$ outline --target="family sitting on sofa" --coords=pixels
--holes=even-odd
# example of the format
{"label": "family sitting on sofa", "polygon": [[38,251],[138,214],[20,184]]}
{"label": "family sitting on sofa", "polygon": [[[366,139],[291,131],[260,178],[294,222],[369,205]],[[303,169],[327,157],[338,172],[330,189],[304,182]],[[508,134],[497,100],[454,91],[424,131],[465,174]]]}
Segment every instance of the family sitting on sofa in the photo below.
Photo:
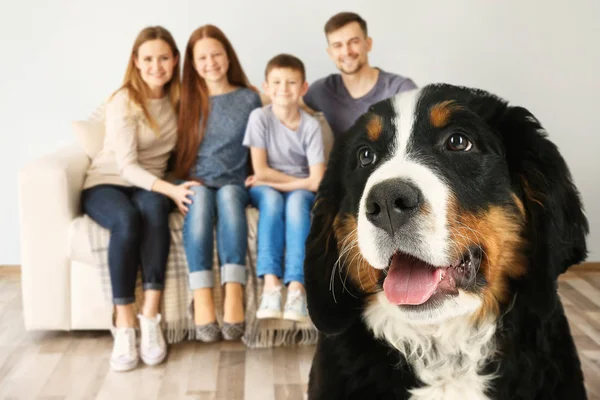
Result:
{"label": "family sitting on sofa", "polygon": [[[113,333],[115,339],[110,364],[116,372],[134,369],[140,358],[150,366],[163,361],[167,353],[166,342],[160,326],[161,316],[159,308],[170,244],[168,215],[174,206],[184,215],[183,242],[189,270],[189,287],[193,294],[193,309],[197,340],[207,342],[239,339],[244,332],[244,312],[243,291],[246,280],[247,227],[245,209],[249,204],[259,209],[256,274],[265,281],[256,318],[283,318],[301,322],[308,318],[303,282],[304,244],[310,228],[310,213],[317,189],[324,173],[326,157],[320,124],[310,113],[311,109],[323,112],[335,135],[343,134],[370,105],[416,86],[412,80],[369,66],[368,56],[372,43],[364,20],[355,13],[341,13],[332,17],[325,26],[329,55],[340,71],[308,85],[302,60],[287,54],[276,55],[267,63],[263,87],[265,102],[249,82],[230,42],[221,30],[211,25],[202,26],[192,33],[183,56],[183,70],[180,78],[180,53],[170,33],[162,27],[149,27],[141,31],[135,41],[122,86],[114,92],[107,103],[104,118],[106,133],[102,150],[93,158],[85,179],[81,205],[85,214],[110,231],[108,262],[115,312]],[[217,323],[213,293],[213,231],[215,231],[224,295],[222,326]],[[143,305],[137,317],[141,336],[139,351],[136,345],[135,284],[140,264],[144,293]],[[282,307],[281,285],[287,286],[287,299]],[[170,159],[173,179],[165,179]]]}

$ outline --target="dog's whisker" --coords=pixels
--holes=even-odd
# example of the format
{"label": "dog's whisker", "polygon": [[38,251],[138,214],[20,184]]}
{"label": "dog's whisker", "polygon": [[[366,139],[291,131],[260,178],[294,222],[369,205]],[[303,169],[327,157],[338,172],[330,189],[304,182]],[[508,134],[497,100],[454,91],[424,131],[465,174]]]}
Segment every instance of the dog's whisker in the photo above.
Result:
{"label": "dog's whisker", "polygon": [[[464,245],[468,248],[471,244],[472,245],[476,246],[482,253],[482,255],[489,259],[488,255],[483,247],[480,242],[473,241],[472,239],[463,233],[458,229],[450,226],[450,230],[460,237],[465,241]],[[465,225],[463,225],[463,227],[469,229],[475,233],[476,233],[476,231],[469,227]]]}
{"label": "dog's whisker", "polygon": [[[357,237],[357,229],[352,229],[344,238],[342,242],[343,244],[342,249],[335,264],[334,265],[337,269],[339,278],[342,285],[342,290],[348,292],[351,296],[356,297],[348,288],[346,285],[346,281],[348,273],[348,269],[345,262],[348,258],[354,248],[358,245],[356,237]],[[332,269],[332,277],[330,281],[330,290],[333,291],[334,282],[333,273]],[[346,275],[342,278],[342,270],[344,267],[346,270]],[[343,262],[342,257],[344,260]]]}
{"label": "dog's whisker", "polygon": [[477,245],[482,252],[485,257],[488,258],[488,256],[480,242],[486,243],[490,240],[484,235],[480,232],[469,226],[457,220],[454,221],[462,228],[467,229],[474,233],[477,237],[478,241],[477,242],[473,242],[473,244]]}

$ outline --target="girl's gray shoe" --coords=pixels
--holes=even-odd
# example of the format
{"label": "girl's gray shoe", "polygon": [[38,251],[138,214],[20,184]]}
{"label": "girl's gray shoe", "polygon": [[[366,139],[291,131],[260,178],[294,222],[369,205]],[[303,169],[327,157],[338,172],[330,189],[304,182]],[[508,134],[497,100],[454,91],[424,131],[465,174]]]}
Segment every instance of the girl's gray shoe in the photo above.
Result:
{"label": "girl's gray shoe", "polygon": [[221,339],[221,332],[216,321],[211,323],[202,325],[196,325],[195,332],[196,340],[209,343],[210,342],[215,342]]}
{"label": "girl's gray shoe", "polygon": [[245,329],[245,322],[237,323],[230,323],[224,322],[221,331],[222,335],[225,340],[230,341],[239,340],[243,336]]}

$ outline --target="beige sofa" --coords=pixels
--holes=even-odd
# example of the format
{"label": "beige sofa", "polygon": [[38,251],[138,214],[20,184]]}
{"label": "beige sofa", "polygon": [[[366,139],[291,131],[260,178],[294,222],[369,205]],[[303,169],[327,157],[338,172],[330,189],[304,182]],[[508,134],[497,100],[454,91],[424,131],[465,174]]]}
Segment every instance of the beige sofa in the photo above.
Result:
{"label": "beige sofa", "polygon": [[[94,223],[88,218],[83,218],[80,206],[80,195],[86,171],[90,163],[89,149],[103,142],[97,129],[75,124],[77,143],[58,150],[26,164],[20,171],[19,183],[20,226],[23,305],[26,330],[71,330],[110,329],[112,319],[112,306],[104,294],[98,273],[98,265],[91,250],[87,224]],[[324,139],[327,155],[331,146],[332,138],[331,132],[321,113],[316,115],[325,130]],[[249,209],[247,213],[249,225],[256,231],[257,211]],[[279,323],[271,327],[284,330],[293,329],[292,324]],[[255,312],[256,299],[246,304],[249,313]],[[248,260],[256,260],[255,254],[249,254]],[[255,252],[255,246],[249,246],[249,252]]]}

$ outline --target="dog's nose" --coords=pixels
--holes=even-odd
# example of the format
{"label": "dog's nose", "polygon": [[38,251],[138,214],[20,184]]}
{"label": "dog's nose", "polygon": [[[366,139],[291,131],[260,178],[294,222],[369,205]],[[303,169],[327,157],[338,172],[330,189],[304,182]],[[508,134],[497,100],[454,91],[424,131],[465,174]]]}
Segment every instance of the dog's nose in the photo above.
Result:
{"label": "dog's nose", "polygon": [[376,226],[384,230],[393,236],[396,231],[410,220],[416,213],[423,200],[422,193],[415,185],[408,181],[401,179],[389,179],[373,186],[368,195],[366,202],[366,215],[368,220]]}

